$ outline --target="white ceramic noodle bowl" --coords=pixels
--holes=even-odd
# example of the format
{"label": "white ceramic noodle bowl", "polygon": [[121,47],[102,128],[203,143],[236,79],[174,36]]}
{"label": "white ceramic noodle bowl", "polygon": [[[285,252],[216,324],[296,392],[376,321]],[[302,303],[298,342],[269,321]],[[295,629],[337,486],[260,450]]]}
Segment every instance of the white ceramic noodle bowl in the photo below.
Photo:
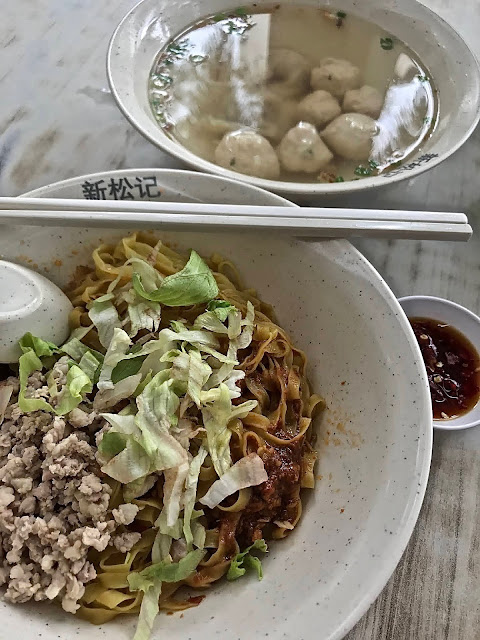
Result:
{"label": "white ceramic noodle bowl", "polygon": [[[261,179],[234,172],[202,159],[162,132],[150,109],[147,89],[149,74],[156,56],[169,40],[203,17],[231,10],[234,5],[231,0],[207,0],[195,4],[187,0],[142,0],[122,21],[113,35],[108,52],[107,71],[112,92],[120,108],[129,121],[151,142],[197,169],[236,179],[277,192],[309,195],[345,193],[373,188],[412,178],[446,159],[463,144],[473,131],[480,116],[480,74],[478,64],[473,54],[459,35],[436,14],[415,0],[343,0],[340,7],[348,14],[354,14],[376,23],[388,33],[399,38],[413,50],[432,75],[440,97],[440,117],[432,136],[398,169],[380,176],[331,184],[313,183],[300,183]],[[280,4],[319,6],[318,0],[279,0]],[[273,6],[271,0],[257,0],[256,9]],[[338,3],[326,0],[320,4],[338,11]]]}
{"label": "white ceramic noodle bowl", "polygon": [[[307,496],[302,521],[289,539],[273,543],[265,563],[262,583],[249,575],[234,583],[222,582],[213,586],[200,606],[175,616],[160,615],[153,638],[209,640],[218,637],[246,640],[265,637],[294,640],[338,640],[355,624],[384,586],[404,550],[418,515],[428,476],[432,440],[431,407],[426,378],[418,347],[406,318],[391,291],[370,264],[346,241],[305,242],[279,237],[272,233],[241,234],[228,232],[220,234],[196,233],[169,233],[162,236],[179,249],[195,248],[202,253],[220,252],[236,263],[246,285],[257,287],[262,298],[274,305],[280,323],[290,332],[296,344],[307,351],[312,386],[325,396],[329,408],[318,430],[318,486]],[[127,179],[155,176],[164,199],[293,206],[285,200],[242,183],[190,172],[144,169],[79,178],[38,190],[36,196],[82,197],[81,183]],[[2,229],[0,253],[12,261],[20,253],[34,259],[40,272],[49,267],[48,276],[58,285],[65,286],[76,266],[87,262],[94,246],[121,238],[125,232],[114,230],[53,228],[29,230],[28,238],[21,227]],[[42,602],[17,607],[0,602],[0,624],[5,637],[30,636],[50,640],[75,637],[79,640],[126,640],[132,637],[135,620],[127,617],[97,628]],[[52,258],[63,261],[61,268],[52,268]]]}
{"label": "white ceramic noodle bowl", "polygon": [[65,341],[69,334],[68,315],[73,308],[68,298],[58,287],[45,277],[26,267],[0,259],[0,362],[7,363],[16,362],[21,354],[17,341],[28,331],[58,345]]}

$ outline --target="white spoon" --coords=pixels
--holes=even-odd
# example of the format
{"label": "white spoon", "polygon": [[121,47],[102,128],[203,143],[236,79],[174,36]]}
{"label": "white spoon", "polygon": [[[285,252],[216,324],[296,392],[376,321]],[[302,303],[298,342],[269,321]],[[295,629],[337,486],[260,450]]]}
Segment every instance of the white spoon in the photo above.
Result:
{"label": "white spoon", "polygon": [[0,260],[0,362],[5,363],[17,362],[21,354],[18,344],[19,339],[27,332],[59,345],[66,340],[69,334],[68,316],[73,307],[66,295],[53,283],[43,276],[25,267],[8,261]]}

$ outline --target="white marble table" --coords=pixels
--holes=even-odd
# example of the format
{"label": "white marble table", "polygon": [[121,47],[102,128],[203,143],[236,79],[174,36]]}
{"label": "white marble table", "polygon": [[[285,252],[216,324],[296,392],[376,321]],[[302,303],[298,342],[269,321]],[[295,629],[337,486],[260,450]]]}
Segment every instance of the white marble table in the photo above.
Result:
{"label": "white marble table", "polygon": [[[181,166],[144,140],[121,116],[109,94],[105,74],[105,56],[108,40],[116,24],[138,0],[1,0],[0,45],[0,195],[15,195],[53,181],[95,171],[128,167]],[[375,604],[348,636],[348,640],[478,640],[480,636],[480,429],[462,433],[436,434],[432,470],[428,491],[418,524],[400,566]],[[357,245],[385,277],[397,295],[424,293],[446,296],[480,313],[480,234],[466,246],[446,243],[363,241]],[[332,204],[466,211],[474,228],[480,231],[480,135],[479,131],[451,160],[417,179],[366,196],[338,199]],[[454,0],[428,0],[428,4],[457,27],[479,56],[480,1],[467,0],[460,5]]]}

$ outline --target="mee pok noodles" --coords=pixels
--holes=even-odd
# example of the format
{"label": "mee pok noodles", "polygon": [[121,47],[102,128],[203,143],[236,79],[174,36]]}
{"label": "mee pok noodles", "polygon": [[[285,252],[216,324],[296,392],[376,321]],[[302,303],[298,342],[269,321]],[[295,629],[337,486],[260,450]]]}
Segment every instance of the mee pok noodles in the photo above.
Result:
{"label": "mee pok noodles", "polygon": [[[186,597],[178,589],[206,587],[224,577],[234,581],[250,571],[262,577],[261,558],[269,540],[284,538],[297,526],[302,512],[302,489],[313,489],[315,456],[312,414],[325,403],[310,391],[306,375],[306,357],[275,320],[272,308],[259,299],[255,290],[243,287],[234,265],[215,253],[206,263],[194,250],[189,256],[177,253],[148,234],[137,234],[94,249],[91,263],[78,269],[67,292],[75,308],[71,314],[72,336],[60,347],[27,333],[22,340],[18,374],[0,382],[1,477],[2,523],[0,576],[10,602],[59,599],[64,609],[97,624],[128,614],[140,615],[135,640],[148,640],[158,609],[178,610],[197,605],[204,596]],[[20,481],[13,473],[23,468],[25,455],[30,460],[29,479]]]}

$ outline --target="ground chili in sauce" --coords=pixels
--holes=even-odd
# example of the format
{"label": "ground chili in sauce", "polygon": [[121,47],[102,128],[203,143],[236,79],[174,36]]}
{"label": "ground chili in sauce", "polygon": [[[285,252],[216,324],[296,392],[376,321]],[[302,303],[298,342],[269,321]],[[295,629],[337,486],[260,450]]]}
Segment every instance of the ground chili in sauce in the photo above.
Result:
{"label": "ground chili in sauce", "polygon": [[431,394],[434,418],[439,420],[457,417],[467,412],[478,402],[480,395],[480,357],[475,348],[465,336],[451,326],[429,318],[410,318],[410,322],[420,347],[427,371]]}

